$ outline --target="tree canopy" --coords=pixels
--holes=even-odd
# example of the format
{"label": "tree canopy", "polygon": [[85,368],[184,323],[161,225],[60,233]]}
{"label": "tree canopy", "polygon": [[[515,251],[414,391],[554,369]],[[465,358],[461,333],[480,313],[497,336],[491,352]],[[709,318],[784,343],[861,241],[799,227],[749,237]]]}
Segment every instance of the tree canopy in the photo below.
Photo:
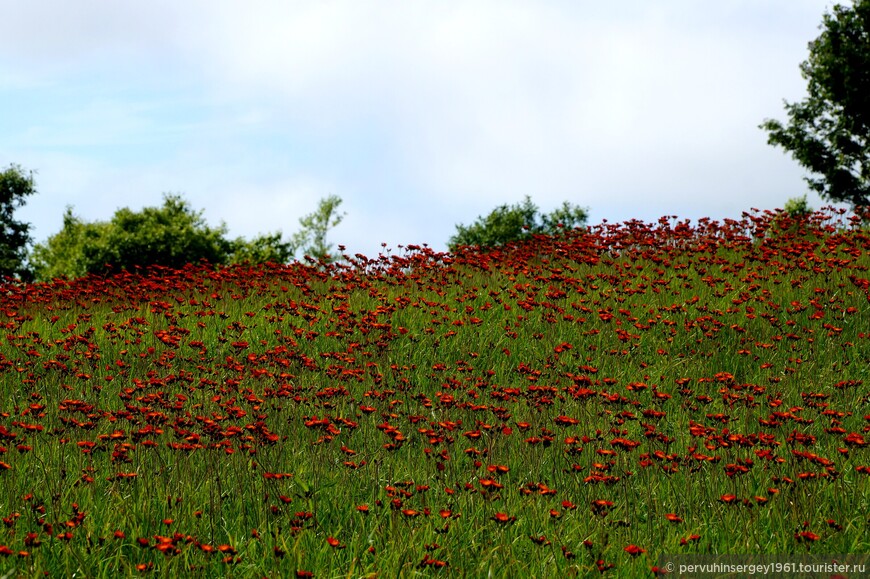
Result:
{"label": "tree canopy", "polygon": [[36,279],[47,280],[59,277],[78,277],[88,274],[101,274],[155,265],[177,268],[204,260],[215,265],[238,263],[289,262],[299,249],[317,259],[327,259],[331,245],[326,242],[327,231],[340,222],[342,216],[335,211],[341,200],[337,195],[321,200],[317,211],[300,219],[301,230],[284,242],[281,232],[260,235],[251,240],[228,238],[225,224],[215,227],[208,225],[201,212],[193,210],[188,202],[177,195],[167,194],[161,207],[147,207],[137,212],[127,208],[117,210],[111,220],[88,222],[75,215],[70,207],[66,209],[61,230],[33,248],[29,259]]}
{"label": "tree canopy", "polygon": [[342,202],[341,198],[334,194],[320,200],[316,211],[299,219],[301,229],[293,235],[291,242],[292,246],[302,250],[304,254],[318,260],[329,261],[334,260],[330,254],[332,250],[332,244],[325,241],[329,230],[339,225],[346,214],[338,212],[338,208]]}
{"label": "tree canopy", "polygon": [[25,172],[20,166],[13,164],[0,173],[0,277],[16,277],[29,278],[29,273],[25,265],[28,244],[31,243],[30,224],[15,219],[14,212],[25,204],[27,197],[34,194],[36,190],[33,174]]}
{"label": "tree canopy", "polygon": [[486,216],[478,217],[477,221],[468,226],[457,224],[456,233],[448,242],[448,247],[452,251],[461,246],[496,247],[512,242],[520,241],[534,234],[545,234],[554,235],[565,229],[570,229],[584,225],[587,218],[586,210],[567,202],[550,213],[542,215],[537,207],[527,195],[523,202],[511,205],[505,204],[499,206]]}
{"label": "tree canopy", "polygon": [[870,72],[870,0],[856,0],[851,7],[835,5],[832,13],[825,12],[819,37],[809,43],[809,58],[800,65],[801,73],[807,84],[808,95],[802,102],[784,103],[789,120],[785,125],[777,120],[767,119],[759,126],[768,132],[768,143],[782,147],[813,175],[805,178],[810,188],[831,201],[851,203],[855,207],[870,204]]}
{"label": "tree canopy", "polygon": [[125,208],[117,210],[110,221],[86,222],[72,213],[71,207],[66,210],[61,231],[34,247],[30,261],[37,279],[49,279],[62,276],[76,277],[91,273],[104,273],[153,265],[180,267],[188,263],[203,260],[216,264],[226,263],[233,250],[232,242],[226,239],[226,226],[212,227],[205,222],[201,212],[194,211],[180,196],[167,194],[161,207],[145,207],[140,212]]}

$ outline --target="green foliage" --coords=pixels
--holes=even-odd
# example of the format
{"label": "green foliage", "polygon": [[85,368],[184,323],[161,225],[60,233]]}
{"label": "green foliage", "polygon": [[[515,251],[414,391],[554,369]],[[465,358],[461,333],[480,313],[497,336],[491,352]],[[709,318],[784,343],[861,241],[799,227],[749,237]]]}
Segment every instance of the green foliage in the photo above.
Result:
{"label": "green foliage", "polygon": [[801,102],[784,104],[790,120],[786,126],[776,120],[767,119],[759,126],[768,132],[768,143],[784,148],[803,166],[818,177],[806,177],[808,185],[823,197],[836,202],[849,202],[855,207],[868,205],[870,201],[870,77],[867,73],[870,68],[870,0],[856,0],[851,7],[837,5],[824,16],[821,35],[809,44],[810,58],[801,64],[801,73],[808,83],[808,97]]}
{"label": "green foliage", "polygon": [[786,202],[783,209],[785,213],[792,217],[800,217],[812,213],[813,209],[809,206],[806,195],[803,196],[791,198]]}
{"label": "green foliage", "polygon": [[287,263],[293,259],[295,252],[295,247],[292,241],[283,241],[281,231],[270,234],[262,234],[249,241],[240,237],[233,241],[232,252],[228,259],[229,263]]}
{"label": "green foliage", "polygon": [[90,270],[90,264],[97,262],[109,230],[111,226],[109,222],[86,223],[73,213],[71,207],[66,207],[63,219],[63,226],[60,232],[48,238],[45,243],[35,244],[29,259],[35,279],[40,280],[47,280],[62,277],[76,278],[86,275]]}
{"label": "green foliage", "polygon": [[147,207],[137,212],[125,207],[118,210],[109,222],[84,222],[67,209],[62,230],[34,248],[31,259],[36,278],[44,280],[62,276],[77,277],[89,273],[104,273],[114,270],[131,270],[137,267],[156,265],[178,268],[188,263],[204,260],[216,264],[226,263],[234,247],[225,237],[226,225],[215,228],[209,226],[202,217],[202,212],[193,211],[189,204],[179,196],[167,194],[161,207]]}
{"label": "green foliage", "polygon": [[25,204],[25,198],[36,192],[33,173],[26,174],[20,166],[12,164],[7,169],[0,173],[0,278],[7,276],[18,276],[25,279],[29,277],[29,273],[24,264],[26,256],[26,247],[32,240],[29,232],[30,224],[21,222],[14,218],[14,211]]}
{"label": "green foliage", "polygon": [[201,260],[217,264],[225,262],[232,247],[225,237],[227,230],[225,225],[215,228],[209,227],[202,216],[202,212],[193,211],[188,203],[176,195],[165,195],[163,207],[147,207],[137,213],[127,208],[119,209],[113,217],[100,255],[91,262],[92,267],[99,268],[104,264],[111,264],[116,268],[130,270],[137,266],[158,265],[176,268]]}
{"label": "green foliage", "polygon": [[134,211],[128,208],[118,209],[110,221],[84,222],[67,207],[61,231],[34,247],[29,259],[36,279],[45,280],[61,277],[80,277],[90,273],[99,274],[155,265],[177,268],[203,260],[216,265],[239,263],[285,263],[292,260],[298,248],[304,248],[306,253],[319,259],[327,256],[331,246],[325,241],[328,230],[338,224],[343,216],[335,212],[342,199],[335,196],[322,200],[317,212],[300,219],[302,229],[288,241],[283,241],[281,232],[260,235],[251,240],[240,238],[228,240],[226,226],[212,227],[203,219],[202,211],[195,211],[178,195],[166,194],[162,206]]}
{"label": "green foliage", "polygon": [[566,229],[571,229],[583,226],[588,218],[587,210],[570,204],[566,200],[562,205],[554,210],[550,213],[542,216],[542,232],[548,234],[552,235]]}
{"label": "green foliage", "polygon": [[449,239],[448,246],[452,251],[461,246],[494,247],[521,240],[535,234],[543,234],[554,235],[565,229],[570,229],[584,225],[587,218],[587,210],[572,205],[566,201],[563,205],[548,214],[540,215],[539,209],[527,195],[521,204],[499,206],[485,217],[479,217],[477,221],[469,226],[458,224],[456,234]]}
{"label": "green foliage", "polygon": [[301,229],[293,235],[290,246],[302,250],[303,254],[318,260],[329,262],[333,260],[330,254],[333,245],[325,240],[329,230],[340,224],[346,213],[338,213],[338,208],[342,202],[341,198],[335,195],[330,196],[320,200],[317,210],[299,219]]}

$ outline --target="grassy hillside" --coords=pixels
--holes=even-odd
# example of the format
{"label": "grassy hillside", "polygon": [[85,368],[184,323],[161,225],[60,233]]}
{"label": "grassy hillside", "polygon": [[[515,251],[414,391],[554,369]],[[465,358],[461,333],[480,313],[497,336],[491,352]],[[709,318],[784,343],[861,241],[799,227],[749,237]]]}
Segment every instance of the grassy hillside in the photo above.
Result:
{"label": "grassy hillside", "polygon": [[468,250],[450,256],[414,246],[376,257],[352,256],[333,266],[290,265],[212,270],[201,267],[4,288],[0,350],[0,566],[15,576],[222,576],[247,577],[405,575],[496,576],[653,575],[662,553],[870,553],[870,397],[867,386],[870,363],[870,236],[839,214],[816,214],[800,224],[771,213],[755,213],[740,221],[604,225],[486,253]]}

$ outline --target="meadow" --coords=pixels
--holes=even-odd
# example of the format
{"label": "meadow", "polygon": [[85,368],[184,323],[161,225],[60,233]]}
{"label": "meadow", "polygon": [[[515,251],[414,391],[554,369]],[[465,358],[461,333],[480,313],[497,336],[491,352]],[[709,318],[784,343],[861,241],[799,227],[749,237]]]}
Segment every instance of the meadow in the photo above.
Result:
{"label": "meadow", "polygon": [[205,264],[31,285],[7,284],[0,298],[0,568],[2,577],[278,577],[451,576],[486,577],[655,576],[661,553],[870,553],[870,376],[870,237],[857,218],[829,209],[798,220],[779,212],[749,212],[741,220],[604,224],[492,250],[442,253],[411,245],[373,257],[345,255],[339,262],[209,268]]}

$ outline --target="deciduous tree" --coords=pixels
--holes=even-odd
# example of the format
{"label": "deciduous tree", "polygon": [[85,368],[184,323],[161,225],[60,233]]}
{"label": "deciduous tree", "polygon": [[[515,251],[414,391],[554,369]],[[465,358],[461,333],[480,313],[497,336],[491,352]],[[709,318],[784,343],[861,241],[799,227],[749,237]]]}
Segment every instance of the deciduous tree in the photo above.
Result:
{"label": "deciduous tree", "polygon": [[317,212],[299,219],[302,229],[285,242],[281,232],[259,235],[250,241],[240,237],[233,240],[227,238],[228,229],[224,223],[215,228],[206,222],[201,211],[194,211],[188,202],[178,195],[166,194],[162,206],[142,208],[139,212],[126,208],[118,209],[109,221],[85,222],[67,207],[61,230],[33,248],[29,259],[37,280],[48,280],[59,277],[80,277],[90,273],[101,274],[156,265],[177,268],[204,260],[215,265],[238,263],[285,263],[292,260],[298,249],[304,249],[307,254],[318,259],[325,258],[331,247],[326,241],[327,232],[343,218],[335,210],[342,200],[335,196],[322,200]]}
{"label": "deciduous tree", "polygon": [[497,207],[485,217],[478,217],[476,222],[468,226],[460,224],[456,226],[456,234],[449,239],[448,246],[451,251],[461,246],[494,247],[521,240],[535,234],[545,234],[554,235],[565,229],[579,227],[585,224],[587,217],[586,210],[566,202],[549,214],[541,215],[538,208],[527,195],[521,204],[503,205]]}
{"label": "deciduous tree", "polygon": [[320,200],[316,211],[299,219],[301,229],[293,235],[291,242],[294,248],[301,250],[304,254],[318,260],[331,261],[330,253],[332,249],[332,244],[327,242],[326,238],[329,230],[339,225],[346,214],[338,212],[338,208],[342,202],[341,198],[334,194]]}
{"label": "deciduous tree", "polygon": [[27,245],[31,242],[30,229],[30,224],[17,220],[14,215],[16,210],[24,205],[27,197],[36,193],[35,183],[33,173],[24,171],[20,166],[13,164],[0,173],[0,278],[7,276],[27,279],[30,275],[25,263],[27,252]]}
{"label": "deciduous tree", "polygon": [[801,64],[801,74],[807,82],[808,95],[803,101],[784,104],[789,120],[786,124],[768,118],[759,126],[768,132],[768,143],[782,147],[813,175],[805,178],[810,188],[831,201],[851,203],[855,207],[868,205],[870,201],[870,72],[870,0],[856,0],[851,7],[835,5],[832,13],[824,14],[820,37],[809,43],[809,58]]}

